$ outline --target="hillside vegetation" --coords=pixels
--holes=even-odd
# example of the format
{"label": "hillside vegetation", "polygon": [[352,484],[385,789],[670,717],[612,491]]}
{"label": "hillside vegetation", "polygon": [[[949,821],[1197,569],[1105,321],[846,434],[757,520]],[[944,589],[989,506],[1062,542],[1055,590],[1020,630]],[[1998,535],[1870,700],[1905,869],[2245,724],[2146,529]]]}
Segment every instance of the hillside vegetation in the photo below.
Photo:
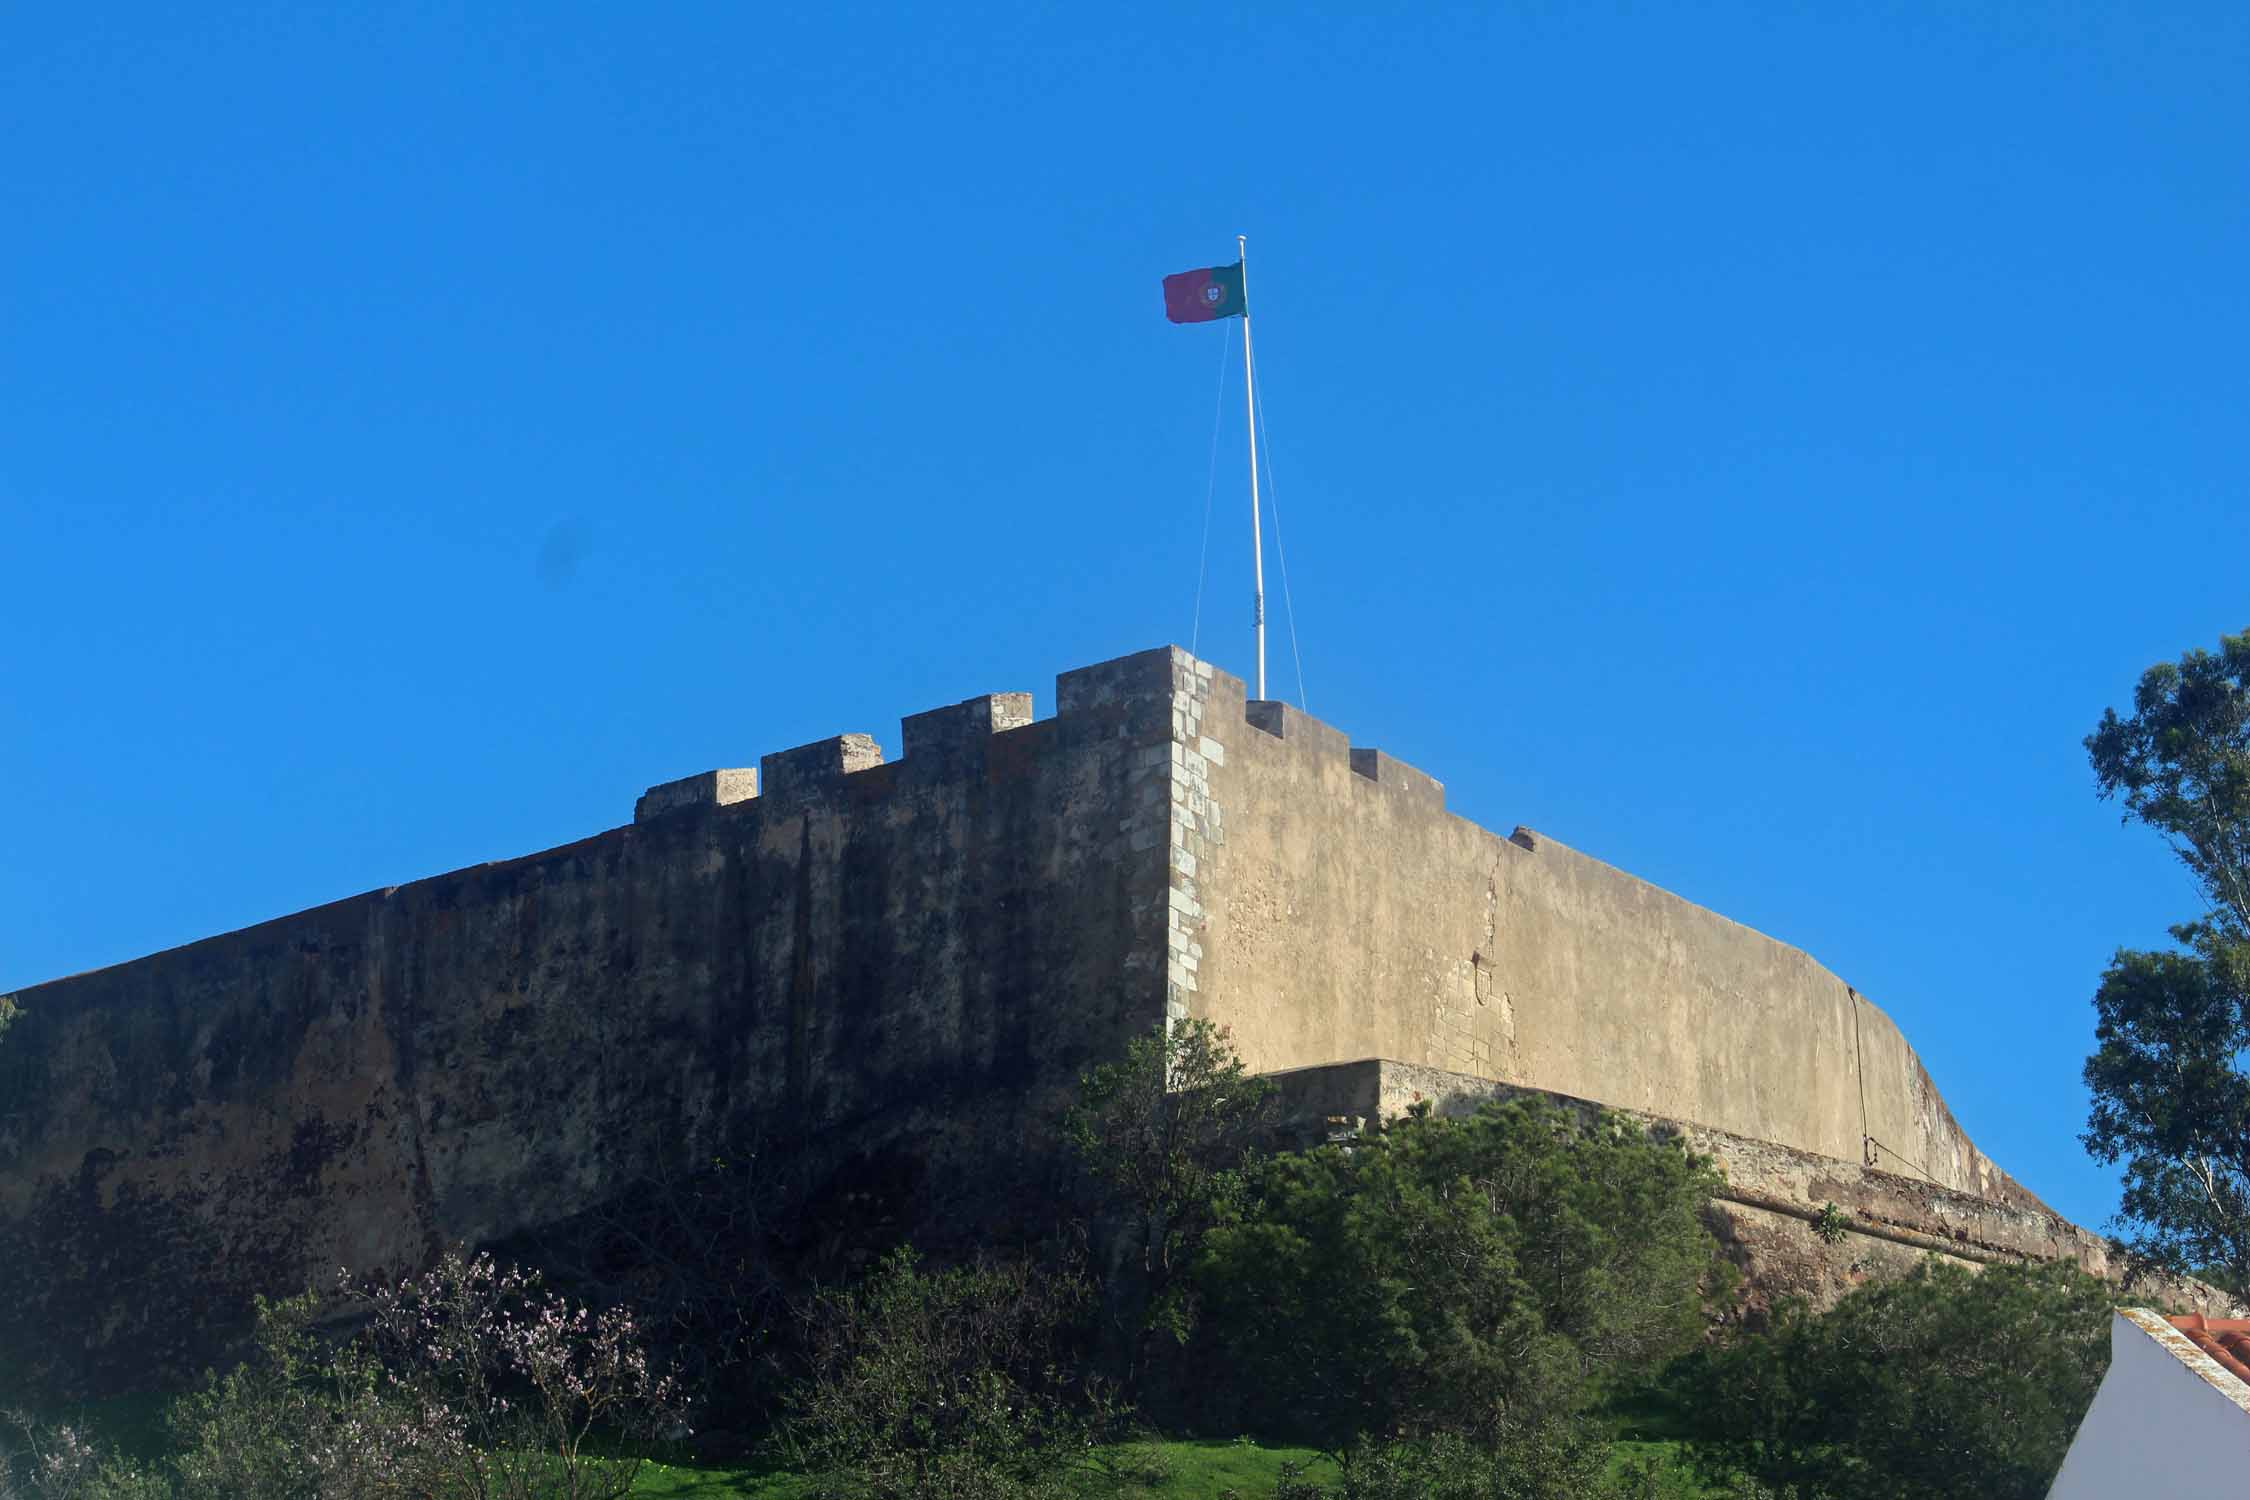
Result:
{"label": "hillside vegetation", "polygon": [[[2042,1495],[2106,1363],[2106,1289],[2071,1266],[1967,1270],[1932,1260],[1903,1280],[1863,1287],[1826,1314],[1790,1307],[1760,1331],[1738,1324],[1731,1269],[1700,1217],[1717,1180],[1708,1164],[1626,1122],[1517,1101],[1448,1120],[1425,1111],[1310,1151],[1259,1152],[1268,1091],[1243,1073],[1222,1032],[1191,1022],[1088,1074],[1066,1130],[1085,1167],[1086,1193],[1035,1248],[942,1265],[901,1244],[852,1277],[792,1286],[770,1261],[753,1185],[728,1168],[644,1211],[641,1260],[619,1261],[624,1223],[603,1227],[606,1285],[643,1288],[638,1302],[589,1303],[590,1261],[556,1256],[572,1288],[482,1255],[455,1254],[406,1281],[352,1282],[262,1306],[256,1352],[142,1424],[20,1416],[9,1433],[0,1500],[619,1500],[626,1495],[807,1497],[811,1500],[1052,1500],[1129,1495],[1289,1500],[1589,1500]],[[734,1236],[666,1233],[718,1217]]]}

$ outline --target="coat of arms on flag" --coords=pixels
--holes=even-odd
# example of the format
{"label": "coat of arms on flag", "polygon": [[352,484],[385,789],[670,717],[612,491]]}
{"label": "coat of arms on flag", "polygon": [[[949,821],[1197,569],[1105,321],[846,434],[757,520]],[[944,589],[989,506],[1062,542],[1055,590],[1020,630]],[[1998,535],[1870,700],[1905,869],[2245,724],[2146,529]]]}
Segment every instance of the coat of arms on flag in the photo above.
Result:
{"label": "coat of arms on flag", "polygon": [[1171,322],[1182,323],[1210,321],[1233,316],[1246,316],[1243,265],[1238,262],[1232,265],[1195,270],[1166,277],[1163,282],[1166,315]]}

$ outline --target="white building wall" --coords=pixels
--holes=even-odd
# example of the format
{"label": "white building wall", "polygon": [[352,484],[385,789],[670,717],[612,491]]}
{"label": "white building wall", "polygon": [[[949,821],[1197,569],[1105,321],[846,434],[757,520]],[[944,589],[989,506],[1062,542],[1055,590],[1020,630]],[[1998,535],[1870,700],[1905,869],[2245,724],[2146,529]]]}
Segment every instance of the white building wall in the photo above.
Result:
{"label": "white building wall", "polygon": [[2162,1497],[2213,1497],[2243,1493],[2250,1466],[2250,1387],[2211,1359],[2157,1315],[2130,1309],[2112,1317],[2112,1364],[2049,1492],[2049,1500],[2156,1500]]}

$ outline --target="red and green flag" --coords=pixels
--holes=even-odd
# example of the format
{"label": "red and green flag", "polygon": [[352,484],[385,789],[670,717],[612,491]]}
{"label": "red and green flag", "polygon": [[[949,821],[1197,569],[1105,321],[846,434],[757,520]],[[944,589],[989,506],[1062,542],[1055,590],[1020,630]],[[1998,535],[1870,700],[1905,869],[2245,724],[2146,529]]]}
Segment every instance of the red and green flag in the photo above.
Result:
{"label": "red and green flag", "polygon": [[1193,270],[1166,277],[1163,282],[1166,315],[1173,323],[1194,323],[1246,315],[1243,265],[1238,262],[1232,265]]}

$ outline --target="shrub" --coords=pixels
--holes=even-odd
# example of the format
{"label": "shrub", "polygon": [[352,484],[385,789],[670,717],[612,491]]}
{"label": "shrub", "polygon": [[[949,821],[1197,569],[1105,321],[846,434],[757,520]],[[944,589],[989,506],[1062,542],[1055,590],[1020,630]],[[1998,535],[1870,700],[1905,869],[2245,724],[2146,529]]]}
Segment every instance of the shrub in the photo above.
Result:
{"label": "shrub", "polygon": [[1452,1434],[1384,1441],[1362,1439],[1341,1455],[1341,1475],[1331,1486],[1315,1485],[1296,1473],[1287,1475],[1274,1500],[1688,1500],[1706,1493],[1677,1472],[1651,1461],[1627,1464],[1614,1476],[1605,1474],[1610,1450],[1598,1428],[1583,1422],[1564,1422],[1501,1450]]}
{"label": "shrub", "polygon": [[1470,1119],[1444,1120],[1419,1111],[1358,1145],[1271,1158],[1250,1167],[1226,1219],[1209,1234],[1197,1271],[1211,1310],[1211,1330],[1243,1390],[1257,1393],[1251,1417],[1266,1429],[1338,1446],[1356,1438],[1460,1436],[1493,1451],[1548,1444],[1618,1376],[1667,1359],[1692,1344],[1703,1327],[1702,1292],[1728,1275],[1697,1215],[1716,1179],[1704,1163],[1607,1116],[1586,1128],[1549,1104],[1488,1105]]}
{"label": "shrub", "polygon": [[805,1309],[807,1364],[788,1392],[778,1447],[793,1465],[818,1476],[819,1494],[880,1500],[943,1500],[949,1496],[1025,1500],[1071,1492],[1096,1441],[1108,1436],[1119,1415],[1073,1378],[1072,1338],[1091,1302],[1089,1285],[1074,1272],[1046,1272],[1022,1263],[988,1263],[934,1272],[922,1271],[912,1250],[899,1250],[858,1285],[821,1294]]}
{"label": "shrub", "polygon": [[16,1433],[13,1442],[0,1440],[0,1500],[172,1500],[173,1488],[163,1477],[121,1457],[102,1452],[84,1433],[69,1425],[45,1423],[22,1411],[5,1414],[5,1425]]}
{"label": "shrub", "polygon": [[1978,1273],[1932,1257],[1903,1278],[1857,1287],[1826,1314],[1786,1306],[1770,1331],[1690,1361],[1679,1379],[1711,1427],[1706,1463],[1714,1474],[1740,1472],[1775,1490],[1856,1500],[1885,1500],[1974,1494],[2000,1500],[2035,1500],[2044,1495],[2108,1365],[2109,1289],[2073,1265],[1991,1266]]}
{"label": "shrub", "polygon": [[[343,1284],[333,1301],[312,1295],[259,1307],[258,1356],[176,1404],[171,1420],[181,1450],[174,1461],[187,1500],[365,1500],[457,1494],[513,1500],[617,1500],[631,1491],[644,1449],[680,1424],[686,1406],[674,1382],[651,1367],[628,1314],[595,1312],[544,1291],[533,1275],[452,1253],[427,1273],[393,1283]],[[354,1302],[371,1313],[359,1335],[331,1349],[312,1332],[316,1317]]]}

